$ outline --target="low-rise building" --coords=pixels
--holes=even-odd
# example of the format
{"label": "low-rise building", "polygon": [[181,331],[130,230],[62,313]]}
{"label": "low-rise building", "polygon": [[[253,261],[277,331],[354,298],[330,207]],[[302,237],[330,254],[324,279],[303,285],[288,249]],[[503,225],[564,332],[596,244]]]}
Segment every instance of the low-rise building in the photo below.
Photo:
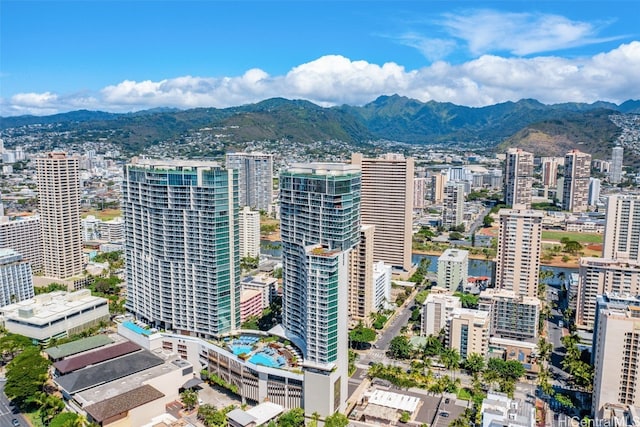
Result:
{"label": "low-rise building", "polygon": [[535,427],[536,423],[535,407],[529,403],[518,399],[512,399],[505,395],[499,393],[489,392],[483,401],[481,406],[482,420],[482,427],[502,427],[506,426],[513,427]]}
{"label": "low-rise building", "polygon": [[38,342],[47,342],[52,338],[60,338],[72,335],[109,319],[108,299],[92,296],[88,288],[73,292],[58,291],[50,293],[37,295],[33,298],[5,306],[0,309],[0,314],[2,322],[7,331],[29,337]]}

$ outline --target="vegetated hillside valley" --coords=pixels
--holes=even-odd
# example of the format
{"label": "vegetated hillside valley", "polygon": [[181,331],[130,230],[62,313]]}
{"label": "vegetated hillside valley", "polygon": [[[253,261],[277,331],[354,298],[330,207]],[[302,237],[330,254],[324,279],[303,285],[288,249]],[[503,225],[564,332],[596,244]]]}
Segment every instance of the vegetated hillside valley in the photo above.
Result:
{"label": "vegetated hillside valley", "polygon": [[371,141],[384,140],[416,144],[455,145],[461,143],[472,143],[502,151],[509,146],[516,146],[533,151],[538,155],[563,155],[568,149],[577,148],[592,153],[595,158],[607,158],[621,130],[609,119],[612,114],[640,114],[640,101],[628,101],[620,105],[603,102],[588,104],[573,103],[546,105],[529,99],[475,108],[431,101],[425,103],[397,95],[383,96],[361,107],[347,106],[324,108],[307,101],[275,98],[253,104],[223,109],[201,108],[181,111],[173,109],[157,109],[125,114],[86,111],[79,111],[42,117],[28,116],[0,118],[0,131],[7,140],[24,135],[45,134],[49,144],[79,143],[85,141],[109,141],[128,153],[138,153],[162,143],[179,145],[205,132],[208,141],[215,140],[222,149],[240,141],[269,140],[286,140],[301,143],[335,140],[342,141],[355,147]]}

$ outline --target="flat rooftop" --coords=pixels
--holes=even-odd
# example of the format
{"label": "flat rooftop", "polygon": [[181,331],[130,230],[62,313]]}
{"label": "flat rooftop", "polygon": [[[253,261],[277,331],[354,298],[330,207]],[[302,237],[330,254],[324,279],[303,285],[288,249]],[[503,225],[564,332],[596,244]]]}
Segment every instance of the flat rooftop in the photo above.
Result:
{"label": "flat rooftop", "polygon": [[110,382],[153,367],[164,363],[163,359],[145,350],[89,367],[75,371],[69,374],[58,377],[54,380],[58,385],[70,394],[98,386],[98,385]]}
{"label": "flat rooftop", "polygon": [[162,363],[147,369],[133,373],[117,381],[112,381],[100,384],[94,387],[79,392],[75,394],[74,399],[84,407],[111,398],[138,388],[144,385],[152,379],[166,374],[179,369],[183,369],[191,364],[178,358],[177,354],[159,349],[151,353],[161,359]]}

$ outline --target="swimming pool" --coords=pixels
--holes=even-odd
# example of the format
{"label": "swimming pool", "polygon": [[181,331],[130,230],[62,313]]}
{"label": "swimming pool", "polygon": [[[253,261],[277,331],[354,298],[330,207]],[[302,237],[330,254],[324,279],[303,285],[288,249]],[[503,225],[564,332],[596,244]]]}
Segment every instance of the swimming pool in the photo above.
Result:
{"label": "swimming pool", "polygon": [[249,362],[259,365],[276,368],[281,366],[277,361],[267,355],[263,353],[255,353],[249,360]]}
{"label": "swimming pool", "polygon": [[239,345],[235,344],[237,345],[230,345],[230,347],[234,355],[247,354],[248,354],[252,351],[253,347],[252,345]]}
{"label": "swimming pool", "polygon": [[123,326],[131,330],[136,333],[147,336],[151,335],[151,331],[143,328],[137,325],[130,321],[125,321],[124,323],[123,321]]}

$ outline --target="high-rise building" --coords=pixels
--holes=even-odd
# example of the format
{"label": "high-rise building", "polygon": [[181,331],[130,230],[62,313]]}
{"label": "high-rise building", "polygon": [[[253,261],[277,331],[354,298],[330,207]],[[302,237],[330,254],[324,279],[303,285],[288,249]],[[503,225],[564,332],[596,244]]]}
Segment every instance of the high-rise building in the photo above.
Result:
{"label": "high-rise building", "polygon": [[496,264],[496,288],[501,289],[512,290],[518,295],[533,297],[537,297],[540,264],[542,223],[543,213],[539,211],[520,209],[500,209],[499,214],[499,231]]}
{"label": "high-rise building", "polygon": [[446,328],[447,344],[448,348],[457,350],[463,360],[467,358],[470,354],[478,354],[486,358],[488,351],[490,327],[490,313],[485,311],[462,308],[456,308],[451,312],[451,316]]}
{"label": "high-rise building", "polygon": [[606,404],[619,404],[635,406],[640,406],[640,342],[640,306],[629,306],[623,309],[611,308],[601,310],[598,314],[597,336],[593,335],[595,351],[593,357],[594,365],[593,415],[597,418],[601,418]]}
{"label": "high-rise building", "polygon": [[555,188],[557,185],[558,161],[554,158],[546,158],[542,163],[542,182],[545,188]]}
{"label": "high-rise building", "polygon": [[442,225],[447,229],[464,224],[464,194],[465,184],[461,182],[448,182],[444,187],[444,195],[443,212]]}
{"label": "high-rise building", "polygon": [[435,204],[439,204],[443,202],[444,198],[444,187],[447,180],[447,176],[441,173],[437,173],[432,175],[431,176],[431,201]]}
{"label": "high-rise building", "polygon": [[437,287],[433,287],[427,297],[422,308],[421,335],[426,336],[432,335],[439,336],[440,332],[444,330],[449,320],[454,309],[458,308],[462,308],[461,302],[459,297],[453,295],[450,291]]}
{"label": "high-rise building", "polygon": [[479,309],[490,312],[491,314],[491,334],[502,338],[520,340],[533,339],[537,337],[538,331],[538,323],[541,306],[540,300],[536,297],[528,297],[515,294],[513,291],[493,289],[488,289],[481,292],[479,302]]}
{"label": "high-rise building", "polygon": [[574,212],[585,212],[588,208],[589,182],[590,175],[591,155],[577,150],[572,150],[565,155],[562,209]]}
{"label": "high-rise building", "polygon": [[600,191],[601,183],[600,179],[596,178],[590,178],[589,182],[588,203],[589,206],[595,206],[598,204],[600,196]]}
{"label": "high-rise building", "polygon": [[373,256],[374,226],[370,225],[363,225],[360,232],[360,241],[350,255],[349,284],[349,312],[351,322],[366,322],[370,321],[369,314],[378,310],[373,304],[374,300],[373,294],[374,290],[373,274],[374,270]]}
{"label": "high-rise building", "polygon": [[619,146],[612,147],[612,154],[610,166],[609,177],[609,182],[613,184],[619,184],[622,180],[623,156],[624,151],[623,147]]}
{"label": "high-rise building", "polygon": [[227,169],[234,169],[238,171],[239,203],[240,207],[248,206],[254,209],[268,211],[269,207],[272,203],[273,193],[273,158],[272,154],[258,153],[226,153],[226,165]]}
{"label": "high-rise building", "polygon": [[426,198],[427,192],[427,183],[428,179],[422,177],[420,178],[414,178],[414,193],[413,198],[414,202],[413,207],[418,210],[427,208]]}
{"label": "high-rise building", "polygon": [[124,171],[122,204],[124,223],[127,293],[126,308],[138,318],[155,327],[195,336],[207,337],[218,336],[240,327],[240,267],[238,217],[237,172],[220,167],[216,162],[140,159],[125,166]]}
{"label": "high-rise building", "polygon": [[437,269],[437,285],[453,292],[460,290],[462,291],[467,283],[468,275],[468,251],[456,249],[448,249],[438,258]]}
{"label": "high-rise building", "polygon": [[603,258],[629,259],[640,261],[640,196],[636,195],[614,195],[607,198],[606,207],[606,221],[603,246]]}
{"label": "high-rise building", "polygon": [[31,265],[23,260],[21,255],[13,249],[4,249],[0,248],[0,307],[26,300],[34,297],[34,290]]}
{"label": "high-rise building", "polygon": [[45,276],[64,279],[82,275],[84,262],[80,209],[80,192],[79,159],[60,152],[52,152],[45,157],[37,158],[36,162],[40,220],[42,234],[43,254],[43,272]]}
{"label": "high-rise building", "polygon": [[239,212],[239,234],[240,258],[251,257],[255,258],[260,256],[260,213],[246,206]]}
{"label": "high-rise building", "polygon": [[531,208],[532,192],[534,155],[519,148],[510,148],[506,154],[504,173],[504,190],[505,202],[508,206],[523,205],[527,208]]}
{"label": "high-rise building", "polygon": [[315,411],[324,416],[343,409],[347,396],[348,308],[349,254],[360,240],[360,198],[361,176],[358,166],[352,165],[322,163],[294,165],[280,174],[280,205],[283,275],[283,294],[282,325],[286,336],[302,350],[305,364],[315,368],[305,371],[305,386],[312,383],[318,392],[304,396],[304,411],[310,414]]}
{"label": "high-rise building", "polygon": [[588,257],[581,257],[580,261],[576,308],[576,325],[582,328],[593,329],[596,315],[596,300],[598,294],[613,293],[631,295],[640,295],[640,261],[620,259]]}
{"label": "high-rise building", "polygon": [[43,258],[42,233],[39,216],[22,217],[13,218],[5,217],[0,217],[0,248],[10,248],[15,250],[22,255],[24,261],[30,262],[33,273],[41,273],[43,268]]}
{"label": "high-rise building", "polygon": [[374,246],[374,262],[382,261],[386,264],[403,270],[407,272],[411,270],[413,186],[414,172],[414,158],[406,158],[399,154],[387,154],[379,158],[365,158],[359,153],[353,153],[352,158],[352,164],[360,167],[362,174],[362,188],[361,219],[363,224],[375,225]]}

